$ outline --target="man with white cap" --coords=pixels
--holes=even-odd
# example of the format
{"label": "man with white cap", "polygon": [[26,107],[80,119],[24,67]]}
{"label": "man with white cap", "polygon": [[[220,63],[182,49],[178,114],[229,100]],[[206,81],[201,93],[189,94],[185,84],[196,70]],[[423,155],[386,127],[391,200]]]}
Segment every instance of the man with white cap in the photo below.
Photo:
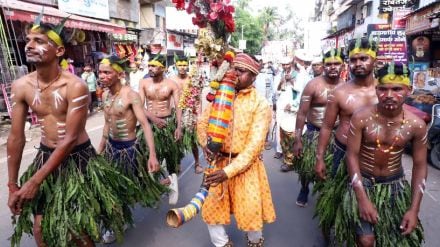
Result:
{"label": "man with white cap", "polygon": [[322,58],[321,56],[315,56],[312,61],[311,64],[312,71],[313,77],[317,77],[323,74],[324,69],[323,65]]}
{"label": "man with white cap", "polygon": [[[285,56],[280,62],[282,66],[283,70],[280,75],[278,80],[275,81],[276,94],[275,95],[275,111],[277,111],[278,102],[277,104],[277,102],[279,98],[283,88],[285,87],[286,81],[294,80],[295,79],[297,74],[295,70],[292,69],[292,58]],[[279,159],[282,157],[283,153],[282,154],[282,149],[280,141],[280,133],[279,124],[281,121],[280,116],[277,114],[275,115],[276,119],[276,152],[274,156],[274,158]]]}

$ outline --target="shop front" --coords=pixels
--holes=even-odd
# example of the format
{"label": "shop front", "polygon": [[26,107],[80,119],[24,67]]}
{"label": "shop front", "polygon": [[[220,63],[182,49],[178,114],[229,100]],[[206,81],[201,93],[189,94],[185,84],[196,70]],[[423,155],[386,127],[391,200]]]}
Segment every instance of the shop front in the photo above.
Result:
{"label": "shop front", "polygon": [[[118,25],[103,21],[75,15],[71,15],[53,7],[45,6],[42,22],[56,24],[60,23],[63,18],[68,17],[64,27],[67,39],[65,46],[66,52],[63,58],[74,66],[72,70],[75,74],[80,75],[82,68],[85,64],[92,64],[96,67],[97,61],[112,51],[111,35],[122,35],[126,34],[126,28]],[[2,48],[0,59],[2,74],[8,74],[9,76],[3,77],[1,82],[5,101],[7,105],[8,98],[7,96],[11,82],[26,73],[33,71],[34,67],[26,62],[24,50],[27,29],[35,20],[42,10],[42,6],[25,2],[13,0],[0,0],[0,16],[1,20],[0,27],[0,44]],[[7,106],[8,112],[11,110]]]}
{"label": "shop front", "polygon": [[440,103],[440,31],[439,27],[440,7],[440,3],[436,2],[412,12],[406,16],[406,32],[408,48],[408,59],[409,65],[413,72],[412,77],[414,93],[410,98],[410,104],[430,114],[431,114],[433,104]]}

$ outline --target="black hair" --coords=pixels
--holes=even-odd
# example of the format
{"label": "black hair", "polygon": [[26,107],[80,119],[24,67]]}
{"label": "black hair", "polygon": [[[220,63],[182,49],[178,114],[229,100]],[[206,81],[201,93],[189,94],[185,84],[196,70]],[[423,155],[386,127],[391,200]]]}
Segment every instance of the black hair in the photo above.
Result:
{"label": "black hair", "polygon": [[376,42],[374,40],[370,40],[366,37],[363,37],[359,39],[354,39],[350,40],[348,47],[348,51],[351,51],[359,46],[358,48],[365,49],[370,49],[374,51],[377,51],[378,47]]}
{"label": "black hair", "polygon": [[188,61],[188,58],[185,56],[180,56],[178,57],[177,57],[175,62],[182,61]]}
{"label": "black hair", "polygon": [[150,61],[157,61],[161,63],[165,66],[166,62],[166,60],[164,56],[162,55],[154,55],[154,56],[152,55],[149,60]]}
{"label": "black hair", "polygon": [[[394,74],[397,75],[402,75],[409,76],[410,72],[406,65],[405,65],[401,63],[398,63],[394,64]],[[385,64],[384,67],[380,68],[377,72],[377,76],[380,81],[383,77],[384,77],[389,74],[389,67],[393,65],[387,64]]]}
{"label": "black hair", "polygon": [[[40,23],[39,28],[40,32],[45,34],[49,31],[52,30],[52,31],[54,30],[56,26],[54,24],[48,23]],[[65,30],[65,28],[64,27],[58,35],[60,36],[60,37],[64,45],[68,42],[67,37]],[[32,24],[27,27],[27,33],[29,33],[33,26],[33,24]],[[52,43],[53,41],[49,39]]]}

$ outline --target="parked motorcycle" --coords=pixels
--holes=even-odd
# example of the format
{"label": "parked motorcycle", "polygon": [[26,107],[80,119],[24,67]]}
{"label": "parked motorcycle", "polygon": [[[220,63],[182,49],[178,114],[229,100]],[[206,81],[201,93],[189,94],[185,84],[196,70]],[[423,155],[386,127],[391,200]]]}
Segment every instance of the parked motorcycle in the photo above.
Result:
{"label": "parked motorcycle", "polygon": [[432,166],[438,169],[440,169],[440,104],[435,104],[432,109],[432,119],[429,127],[428,134],[428,143],[429,147],[428,154],[428,160]]}

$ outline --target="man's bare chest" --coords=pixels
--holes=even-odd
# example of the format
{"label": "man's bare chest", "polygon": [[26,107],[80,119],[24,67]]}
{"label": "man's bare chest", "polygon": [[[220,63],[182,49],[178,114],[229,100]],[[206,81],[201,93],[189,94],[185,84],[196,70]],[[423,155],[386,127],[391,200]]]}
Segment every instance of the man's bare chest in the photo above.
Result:
{"label": "man's bare chest", "polygon": [[67,86],[60,86],[58,87],[54,87],[50,89],[44,90],[33,88],[28,89],[28,92],[25,97],[25,100],[28,106],[35,112],[40,115],[54,114],[58,115],[59,114],[66,114],[68,107],[69,103],[67,97]]}
{"label": "man's bare chest", "polygon": [[170,87],[166,84],[160,84],[156,85],[154,84],[150,84],[149,86],[148,84],[145,91],[147,99],[152,100],[166,100],[170,98],[172,92],[171,87]]}

